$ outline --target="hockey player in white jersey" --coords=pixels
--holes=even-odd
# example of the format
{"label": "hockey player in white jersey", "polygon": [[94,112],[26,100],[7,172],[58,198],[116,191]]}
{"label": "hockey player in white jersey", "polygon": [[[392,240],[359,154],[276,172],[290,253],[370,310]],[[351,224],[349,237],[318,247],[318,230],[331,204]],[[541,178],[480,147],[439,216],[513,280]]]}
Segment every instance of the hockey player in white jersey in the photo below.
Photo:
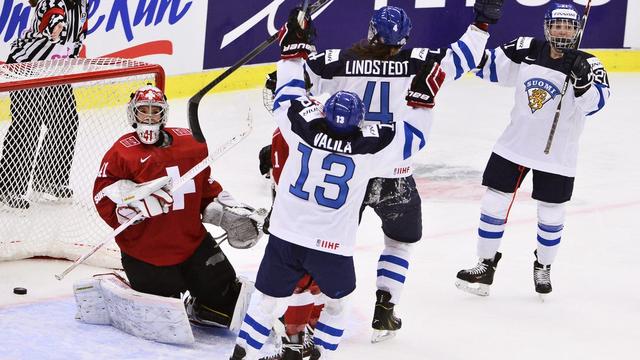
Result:
{"label": "hockey player in white jersey", "polygon": [[[332,49],[311,56],[307,63],[313,94],[332,93],[340,89],[355,92],[364,100],[366,109],[365,121],[387,125],[399,120],[406,106],[404,97],[413,77],[423,64],[431,59],[437,61],[447,75],[446,80],[456,80],[479,64],[489,37],[488,26],[497,22],[501,15],[502,0],[476,0],[474,7],[476,15],[475,20],[460,39],[443,48],[403,48],[410,34],[411,20],[403,9],[392,6],[384,6],[374,13],[371,20],[367,39],[346,50]],[[371,179],[361,211],[370,206],[381,219],[385,246],[378,261],[376,303],[372,323],[373,331],[372,342],[377,342],[393,336],[401,326],[401,320],[394,315],[394,306],[399,303],[405,280],[408,272],[413,245],[422,238],[421,200],[412,173],[411,159],[405,159],[394,164],[379,178]],[[424,140],[430,134],[426,131]]]}
{"label": "hockey player in white jersey", "polygon": [[355,288],[355,275],[353,258],[360,208],[370,178],[384,174],[387,168],[401,160],[409,158],[425,145],[423,139],[428,128],[435,95],[444,76],[438,64],[432,60],[423,64],[406,98],[413,107],[407,107],[393,124],[364,124],[365,104],[356,94],[344,91],[333,93],[324,106],[306,95],[303,72],[304,60],[309,52],[309,33],[301,29],[294,15],[280,32],[282,60],[278,63],[278,81],[274,107],[274,117],[289,147],[289,155],[281,173],[269,228],[270,236],[256,279],[256,292],[241,328],[231,359],[255,359],[268,337],[273,323],[287,308],[286,298],[291,295],[299,279],[308,272],[322,289],[325,304],[314,333],[314,348],[310,359],[329,359],[337,348],[344,331],[346,299]]}
{"label": "hockey player in white jersey", "polygon": [[[538,201],[537,247],[533,269],[534,286],[537,293],[546,294],[551,292],[550,268],[556,256],[560,242],[565,215],[565,204],[571,199],[577,162],[578,143],[586,118],[601,110],[609,98],[609,85],[605,69],[597,57],[575,49],[581,26],[578,13],[573,5],[552,3],[545,13],[544,26],[546,41],[525,37],[521,37],[497,48],[487,51],[477,74],[480,78],[505,86],[515,87],[515,104],[511,114],[511,122],[496,143],[483,176],[483,185],[488,187],[482,200],[477,249],[479,261],[475,267],[457,273],[456,287],[478,295],[487,296],[501,254],[498,250],[515,192],[530,169],[533,173],[533,198]],[[562,98],[562,107],[550,154],[544,152],[556,109]],[[566,75],[570,75],[571,83],[563,98],[560,94]]]}

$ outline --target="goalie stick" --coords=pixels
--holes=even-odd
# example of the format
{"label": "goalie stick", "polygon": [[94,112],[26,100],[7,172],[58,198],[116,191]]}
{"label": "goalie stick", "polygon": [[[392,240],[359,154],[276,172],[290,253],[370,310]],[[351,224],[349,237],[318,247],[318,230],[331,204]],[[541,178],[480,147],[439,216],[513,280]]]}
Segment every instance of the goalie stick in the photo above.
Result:
{"label": "goalie stick", "polygon": [[[214,150],[209,156],[193,167],[171,185],[171,193],[184,185],[205,169],[214,163],[218,159],[245,138],[253,130],[253,121],[250,109],[249,111],[245,127],[242,132],[237,134]],[[135,222],[143,218],[142,214],[140,212],[132,218],[115,229],[91,250],[79,258],[62,272],[55,275],[56,280],[61,280],[70,272],[82,263],[119,234]]]}
{"label": "goalie stick", "polygon": [[[560,100],[557,107],[544,151],[545,154],[549,154],[558,123],[562,105],[562,101],[565,94],[567,90],[571,77],[571,72],[566,77],[564,82],[560,96]],[[580,45],[586,25],[591,7],[591,0],[588,0],[582,17],[581,24],[581,28],[579,31],[578,38],[574,47],[574,49],[578,49]]]}
{"label": "goalie stick", "polygon": [[[203,97],[217,85],[229,76],[239,68],[261,53],[278,39],[278,32],[276,32],[243,57],[204,87],[189,99],[188,104],[188,116],[189,126],[195,139],[199,142],[205,142],[205,138],[199,123],[198,112],[199,104]],[[318,0],[311,5],[308,5],[308,0],[304,1],[309,10],[310,15],[313,15],[335,0]],[[299,16],[299,21],[302,20]]]}

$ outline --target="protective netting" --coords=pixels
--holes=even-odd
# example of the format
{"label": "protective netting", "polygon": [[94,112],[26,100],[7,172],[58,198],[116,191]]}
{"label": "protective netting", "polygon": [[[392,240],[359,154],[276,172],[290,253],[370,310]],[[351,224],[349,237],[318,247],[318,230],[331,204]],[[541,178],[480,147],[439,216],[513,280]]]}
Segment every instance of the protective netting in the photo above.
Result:
{"label": "protective netting", "polygon": [[[46,256],[74,260],[91,249],[93,245],[104,239],[112,231],[98,215],[93,204],[92,193],[93,183],[98,173],[102,156],[118,137],[131,130],[126,119],[126,105],[132,92],[148,83],[165,86],[161,67],[135,61],[119,59],[66,59],[28,63],[0,65],[0,260],[18,259],[39,256]],[[113,241],[89,259],[86,263],[109,267],[120,267],[120,254]]]}

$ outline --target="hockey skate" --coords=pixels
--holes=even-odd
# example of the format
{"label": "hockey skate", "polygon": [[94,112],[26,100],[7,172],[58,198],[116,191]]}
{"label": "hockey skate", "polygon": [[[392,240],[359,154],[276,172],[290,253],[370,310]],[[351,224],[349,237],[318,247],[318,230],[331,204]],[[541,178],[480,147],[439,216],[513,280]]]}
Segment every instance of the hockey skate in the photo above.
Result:
{"label": "hockey skate", "polygon": [[550,269],[551,265],[543,265],[538,262],[537,257],[537,251],[535,251],[534,254],[536,258],[533,265],[533,278],[535,286],[535,289],[538,294],[541,301],[544,302],[545,298],[547,294],[551,293],[552,289],[550,278]]}
{"label": "hockey skate", "polygon": [[[311,355],[314,346],[313,337],[313,329],[307,324],[305,331],[302,331],[295,335],[289,336],[282,336],[280,345],[273,354],[259,359],[261,360],[299,360],[308,359]],[[277,323],[283,324],[279,320]]]}
{"label": "hockey skate", "polygon": [[[457,274],[457,279],[455,283],[456,287],[461,290],[479,296],[488,296],[490,292],[490,285],[492,285],[495,272],[498,263],[502,256],[500,252],[496,252],[494,259],[480,259],[477,265],[470,269],[461,270]],[[472,286],[472,284],[478,284],[478,286]]]}
{"label": "hockey skate", "polygon": [[236,344],[232,355],[229,360],[240,360],[245,359],[246,355],[246,350],[242,347],[241,346]]}
{"label": "hockey skate", "polygon": [[34,187],[34,195],[36,200],[40,200],[50,202],[64,203],[68,203],[72,202],[74,192],[70,187],[65,185],[59,186],[53,186],[44,188]]}
{"label": "hockey skate", "polygon": [[221,313],[209,309],[205,306],[198,303],[195,297],[191,296],[188,291],[181,295],[184,303],[187,316],[191,324],[199,327],[212,328],[210,327],[221,328],[227,328],[230,321],[229,317]]}
{"label": "hockey skate", "polygon": [[382,290],[377,290],[376,295],[376,302],[372,324],[373,332],[371,342],[375,343],[387,340],[395,337],[396,331],[400,329],[402,325],[401,319],[395,316],[394,311],[394,304],[390,302],[391,296],[389,292]]}

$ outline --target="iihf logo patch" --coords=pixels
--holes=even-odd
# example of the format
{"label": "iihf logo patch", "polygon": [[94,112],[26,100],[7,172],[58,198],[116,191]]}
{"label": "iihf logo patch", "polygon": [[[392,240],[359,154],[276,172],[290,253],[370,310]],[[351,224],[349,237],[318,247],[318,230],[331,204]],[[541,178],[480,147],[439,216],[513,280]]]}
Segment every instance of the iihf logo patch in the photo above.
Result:
{"label": "iihf logo patch", "polygon": [[557,86],[547,80],[539,78],[533,78],[525,82],[525,87],[528,97],[528,104],[533,114],[540,109],[550,100],[555,98],[560,92]]}

